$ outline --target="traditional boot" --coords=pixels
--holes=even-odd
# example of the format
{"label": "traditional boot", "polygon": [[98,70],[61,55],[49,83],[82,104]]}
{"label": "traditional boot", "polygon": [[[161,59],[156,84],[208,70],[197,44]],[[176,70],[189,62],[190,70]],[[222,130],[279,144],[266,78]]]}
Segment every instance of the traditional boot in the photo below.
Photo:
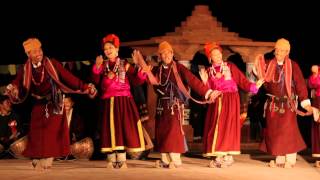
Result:
{"label": "traditional boot", "polygon": [[180,153],[169,153],[170,163],[169,162],[169,166],[170,170],[172,168],[178,168],[182,166],[181,155]]}
{"label": "traditional boot", "polygon": [[169,164],[164,163],[162,160],[156,160],[155,165],[156,168],[169,168]]}
{"label": "traditional boot", "polygon": [[127,169],[128,168],[127,165],[126,161],[121,161],[123,162],[118,162],[117,164],[119,169]]}
{"label": "traditional boot", "polygon": [[39,159],[36,164],[34,168],[35,170],[39,171],[43,171],[44,170],[45,162],[46,159],[44,157],[43,159]]}
{"label": "traditional boot", "polygon": [[268,164],[269,167],[273,168],[277,167],[275,161],[273,160],[271,160]]}
{"label": "traditional boot", "polygon": [[161,160],[157,160],[155,163],[155,167],[158,168],[169,168],[169,164],[171,161],[171,159],[169,153],[161,153]]}
{"label": "traditional boot", "polygon": [[227,166],[227,167],[231,166],[234,162],[233,156],[229,155],[224,156],[224,160],[223,158],[224,162],[223,165]]}
{"label": "traditional boot", "polygon": [[45,164],[44,169],[50,169],[52,167],[53,161],[54,158],[52,157],[48,158],[46,158],[46,166]]}
{"label": "traditional boot", "polygon": [[107,164],[106,168],[111,169],[116,168],[117,165],[116,160],[116,154],[114,153],[109,153],[111,154],[107,154]]}
{"label": "traditional boot", "polygon": [[119,152],[116,154],[117,158],[117,168],[121,169],[125,169],[127,168],[126,157],[126,152]]}
{"label": "traditional boot", "polygon": [[297,153],[289,153],[291,154],[286,154],[286,158],[284,166],[284,168],[293,168],[296,163],[297,159]]}
{"label": "traditional boot", "polygon": [[108,169],[112,169],[116,167],[116,163],[111,162],[107,161],[107,165],[106,168]]}
{"label": "traditional boot", "polygon": [[275,166],[280,168],[284,168],[285,167],[285,163],[286,163],[288,158],[286,158],[290,156],[290,157],[292,156],[288,154],[284,156],[276,156],[275,162]]}
{"label": "traditional boot", "polygon": [[172,162],[170,162],[168,166],[169,169],[175,169],[176,167],[174,163]]}
{"label": "traditional boot", "polygon": [[225,163],[224,162],[222,157],[216,157],[215,160],[211,160],[209,163],[209,168],[223,168],[227,166],[223,164]]}
{"label": "traditional boot", "polygon": [[33,169],[37,169],[36,168],[38,164],[39,162],[40,164],[40,160],[38,159],[33,159],[31,163]]}
{"label": "traditional boot", "polygon": [[284,168],[289,169],[294,167],[294,164],[293,164],[289,162],[285,162],[284,167]]}

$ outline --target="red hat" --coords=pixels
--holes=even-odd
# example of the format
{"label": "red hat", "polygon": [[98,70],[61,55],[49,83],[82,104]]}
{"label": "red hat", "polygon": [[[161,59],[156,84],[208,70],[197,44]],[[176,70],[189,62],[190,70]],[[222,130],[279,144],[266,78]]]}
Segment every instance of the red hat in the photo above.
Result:
{"label": "red hat", "polygon": [[218,49],[222,54],[222,49],[220,45],[219,44],[215,42],[210,42],[212,43],[206,43],[204,47],[205,53],[208,58],[210,58],[210,54],[213,49]]}
{"label": "red hat", "polygon": [[102,40],[103,47],[105,45],[103,44],[109,43],[113,44],[116,48],[119,48],[120,44],[120,42],[119,37],[114,34],[109,34],[105,36]]}

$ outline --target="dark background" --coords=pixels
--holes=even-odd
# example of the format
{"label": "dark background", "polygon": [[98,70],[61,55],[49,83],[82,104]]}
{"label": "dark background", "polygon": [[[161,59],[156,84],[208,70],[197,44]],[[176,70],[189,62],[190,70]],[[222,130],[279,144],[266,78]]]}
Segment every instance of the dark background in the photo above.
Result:
{"label": "dark background", "polygon": [[114,33],[119,35],[121,41],[141,40],[163,35],[167,32],[172,32],[176,26],[180,26],[180,22],[190,15],[196,4],[208,4],[213,14],[224,26],[229,28],[229,31],[236,32],[242,37],[250,38],[257,41],[274,41],[282,37],[289,39],[292,47],[291,58],[298,61],[307,77],[311,64],[317,63],[317,59],[319,28],[317,28],[319,9],[312,1],[295,1],[287,2],[279,0],[239,1],[235,0],[187,0],[135,1],[121,0],[115,1],[107,0],[59,1],[30,1],[24,2],[13,1],[1,6],[0,16],[1,20],[1,46],[2,54],[0,64],[17,64],[24,63],[26,59],[22,45],[23,41],[32,36],[38,37],[41,41],[46,55],[57,58],[63,61],[95,59],[97,54],[101,54],[100,41],[106,33]]}

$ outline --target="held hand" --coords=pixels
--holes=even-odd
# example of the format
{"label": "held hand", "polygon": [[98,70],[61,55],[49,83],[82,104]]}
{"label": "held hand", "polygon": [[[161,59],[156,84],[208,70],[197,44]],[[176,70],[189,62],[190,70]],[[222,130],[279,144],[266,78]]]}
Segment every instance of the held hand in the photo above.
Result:
{"label": "held hand", "polygon": [[256,86],[258,90],[261,86],[262,86],[265,81],[264,79],[259,79],[256,83]]}
{"label": "held hand", "polygon": [[95,97],[97,93],[97,89],[95,88],[94,84],[90,83],[89,82],[88,87],[84,92],[84,93],[89,95],[90,98],[94,98]]}
{"label": "held hand", "polygon": [[312,114],[313,113],[313,109],[311,105],[308,105],[303,108],[306,110],[307,110],[307,114]]}
{"label": "held hand", "polygon": [[199,74],[201,78],[201,80],[202,80],[204,84],[206,84],[208,80],[208,74],[205,69],[206,68],[202,68],[199,70]]}
{"label": "held hand", "polygon": [[132,54],[133,62],[138,65],[143,69],[148,70],[148,68],[146,68],[147,65],[145,61],[143,56],[142,55],[140,51],[136,50],[134,50]]}
{"label": "held hand", "polygon": [[297,116],[298,115],[303,117],[306,116],[306,113],[301,111],[297,110],[296,114],[297,112]]}
{"label": "held hand", "polygon": [[19,95],[19,91],[17,87],[15,85],[11,84],[9,84],[4,91],[4,95],[6,95],[10,97],[10,98],[17,99]]}
{"label": "held hand", "polygon": [[96,57],[96,62],[95,63],[98,68],[102,65],[103,61],[103,59],[102,55],[100,55]]}
{"label": "held hand", "polygon": [[209,99],[209,100],[212,104],[218,96],[221,95],[222,92],[217,90],[215,90],[210,94]]}
{"label": "held hand", "polygon": [[[319,109],[314,107],[310,106],[312,108],[312,112],[310,111],[306,112],[305,115],[308,116],[313,114],[314,121],[319,122],[320,122],[320,116]],[[310,108],[308,106],[305,108]]]}
{"label": "held hand", "polygon": [[141,71],[146,73],[151,72],[152,68],[154,68],[150,65],[145,66],[144,69],[143,67]]}
{"label": "held hand", "polygon": [[18,98],[19,92],[17,88],[14,88],[12,91],[12,93],[13,97],[14,97]]}
{"label": "held hand", "polygon": [[304,116],[309,116],[313,114],[313,112],[308,112],[304,113]]}

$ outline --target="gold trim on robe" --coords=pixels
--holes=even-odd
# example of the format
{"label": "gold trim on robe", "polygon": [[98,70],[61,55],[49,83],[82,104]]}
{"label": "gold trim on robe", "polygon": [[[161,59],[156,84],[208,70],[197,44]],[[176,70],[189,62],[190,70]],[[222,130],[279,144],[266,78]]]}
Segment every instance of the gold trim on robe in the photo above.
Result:
{"label": "gold trim on robe", "polygon": [[215,148],[218,135],[219,122],[222,109],[222,100],[223,96],[222,96],[218,98],[218,115],[215,129],[213,141],[212,147],[212,151],[210,153],[206,153],[202,155],[205,157],[212,156],[221,156],[230,154],[231,155],[236,155],[241,154],[240,151],[215,151]]}
{"label": "gold trim on robe", "polygon": [[142,125],[140,119],[138,120],[137,125],[138,133],[139,135],[140,147],[136,148],[130,148],[123,146],[116,146],[115,130],[114,123],[114,97],[111,97],[110,100],[110,126],[111,144],[111,148],[101,148],[101,152],[111,152],[117,150],[125,150],[128,152],[137,152],[144,151],[145,149],[145,145],[143,133],[142,129]]}

